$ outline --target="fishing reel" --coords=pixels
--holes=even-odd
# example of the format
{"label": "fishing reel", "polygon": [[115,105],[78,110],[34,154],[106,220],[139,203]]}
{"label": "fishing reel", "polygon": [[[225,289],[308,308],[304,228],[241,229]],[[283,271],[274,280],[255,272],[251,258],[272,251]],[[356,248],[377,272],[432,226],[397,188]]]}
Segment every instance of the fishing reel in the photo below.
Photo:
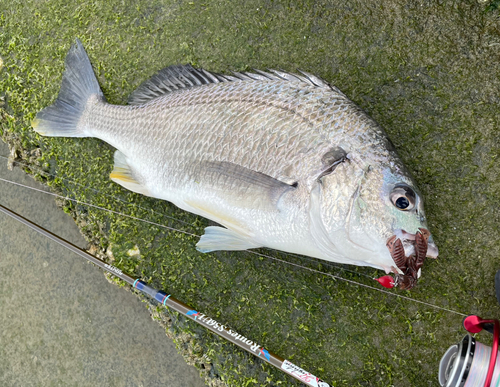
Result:
{"label": "fishing reel", "polygon": [[[461,342],[450,347],[441,359],[439,367],[439,382],[442,387],[483,387],[497,386],[500,381],[500,357],[498,353],[500,328],[500,323],[497,319],[486,320],[474,315],[465,318],[463,322],[464,327],[469,333],[463,338]],[[493,344],[491,348],[478,342],[472,337],[470,333],[478,333],[484,329],[493,334]]]}
{"label": "fishing reel", "polygon": [[[498,351],[499,346],[500,324],[499,320],[494,319],[486,320],[474,315],[470,315],[464,319],[463,323],[464,327],[469,333],[464,337],[461,342],[450,347],[441,359],[439,367],[439,382],[442,387],[487,387],[500,385],[500,355]],[[480,333],[483,329],[493,334],[493,343],[491,348],[478,342],[469,334]],[[500,304],[500,270],[496,274],[495,279],[496,297]]]}

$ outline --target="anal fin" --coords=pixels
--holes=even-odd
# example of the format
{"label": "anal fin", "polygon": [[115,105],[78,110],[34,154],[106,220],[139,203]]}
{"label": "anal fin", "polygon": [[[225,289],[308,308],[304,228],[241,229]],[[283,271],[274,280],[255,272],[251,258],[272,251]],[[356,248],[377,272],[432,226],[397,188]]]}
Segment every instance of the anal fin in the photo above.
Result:
{"label": "anal fin", "polygon": [[115,182],[119,184],[128,190],[148,196],[151,196],[148,189],[140,183],[134,175],[134,173],[127,160],[127,157],[121,152],[117,150],[114,155],[114,168],[110,175],[110,179]]}
{"label": "anal fin", "polygon": [[229,229],[217,226],[210,226],[205,229],[205,234],[200,239],[196,246],[197,250],[204,253],[220,250],[228,250],[232,251],[239,250],[244,250],[252,248],[262,247],[262,245],[257,244],[244,235]]}

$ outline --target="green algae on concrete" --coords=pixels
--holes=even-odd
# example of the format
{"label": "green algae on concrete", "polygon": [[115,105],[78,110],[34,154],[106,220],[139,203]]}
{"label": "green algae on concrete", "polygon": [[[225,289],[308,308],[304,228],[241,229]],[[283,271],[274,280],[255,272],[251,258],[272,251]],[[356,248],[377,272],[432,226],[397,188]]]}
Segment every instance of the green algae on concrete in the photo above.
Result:
{"label": "green algae on concrete", "polygon": [[[83,41],[108,102],[123,104],[135,87],[166,65],[188,62],[215,71],[281,68],[292,72],[298,68],[318,75],[340,88],[384,127],[416,180],[426,200],[430,228],[440,249],[440,259],[426,261],[417,289],[392,292],[465,314],[476,313],[484,317],[497,317],[500,311],[494,296],[493,277],[500,264],[499,100],[500,18],[494,3],[451,1],[233,1],[207,2],[139,0],[133,3],[110,1],[71,2],[64,0],[41,2],[0,0],[0,53],[4,66],[0,75],[1,137],[11,145],[14,157],[32,165],[25,170],[66,196],[200,236],[208,222],[166,203],[129,192],[109,181],[114,149],[96,139],[41,138],[30,129],[30,120],[57,97],[66,53],[77,36]],[[86,237],[120,269],[144,279],[320,377],[337,386],[436,386],[439,357],[463,335],[461,316],[246,252],[201,254],[195,250],[196,237],[65,200],[63,208],[74,216]],[[201,368],[211,384],[221,380],[228,386],[271,386],[298,385],[284,374],[207,332],[182,316],[150,306],[155,318],[163,322],[185,356]],[[381,274],[369,269],[330,265],[263,249],[261,253],[368,285],[374,285],[370,277]],[[137,245],[141,255],[126,254]],[[487,335],[478,339],[489,344]]]}

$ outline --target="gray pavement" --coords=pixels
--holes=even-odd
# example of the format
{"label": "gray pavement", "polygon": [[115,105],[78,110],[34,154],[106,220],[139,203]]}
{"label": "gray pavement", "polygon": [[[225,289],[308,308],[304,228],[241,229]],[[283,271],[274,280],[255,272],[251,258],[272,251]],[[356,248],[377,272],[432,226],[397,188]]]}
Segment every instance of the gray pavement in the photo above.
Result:
{"label": "gray pavement", "polygon": [[[60,246],[0,213],[0,386],[191,386],[196,387],[204,385],[195,368],[186,364],[160,326],[151,320],[145,307],[136,296],[107,282],[102,271]],[[56,206],[53,197],[0,181],[0,203],[58,235],[81,247],[86,245],[73,220]],[[19,169],[7,170],[5,159],[0,159],[0,177],[34,187],[45,189]],[[0,141],[0,155],[8,155],[8,147]]]}

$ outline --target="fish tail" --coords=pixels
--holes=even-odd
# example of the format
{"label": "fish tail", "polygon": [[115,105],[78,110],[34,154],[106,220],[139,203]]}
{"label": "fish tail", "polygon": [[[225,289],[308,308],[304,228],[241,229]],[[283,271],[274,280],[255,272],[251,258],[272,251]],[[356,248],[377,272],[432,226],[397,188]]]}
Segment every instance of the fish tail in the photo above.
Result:
{"label": "fish tail", "polygon": [[64,137],[84,137],[91,136],[85,124],[80,122],[81,117],[86,105],[90,98],[94,98],[98,101],[105,101],[104,97],[92,68],[90,61],[80,40],[76,38],[76,42],[70,49],[65,61],[65,69],[59,94],[55,102],[38,113],[32,123],[33,129],[38,133],[45,136]]}

